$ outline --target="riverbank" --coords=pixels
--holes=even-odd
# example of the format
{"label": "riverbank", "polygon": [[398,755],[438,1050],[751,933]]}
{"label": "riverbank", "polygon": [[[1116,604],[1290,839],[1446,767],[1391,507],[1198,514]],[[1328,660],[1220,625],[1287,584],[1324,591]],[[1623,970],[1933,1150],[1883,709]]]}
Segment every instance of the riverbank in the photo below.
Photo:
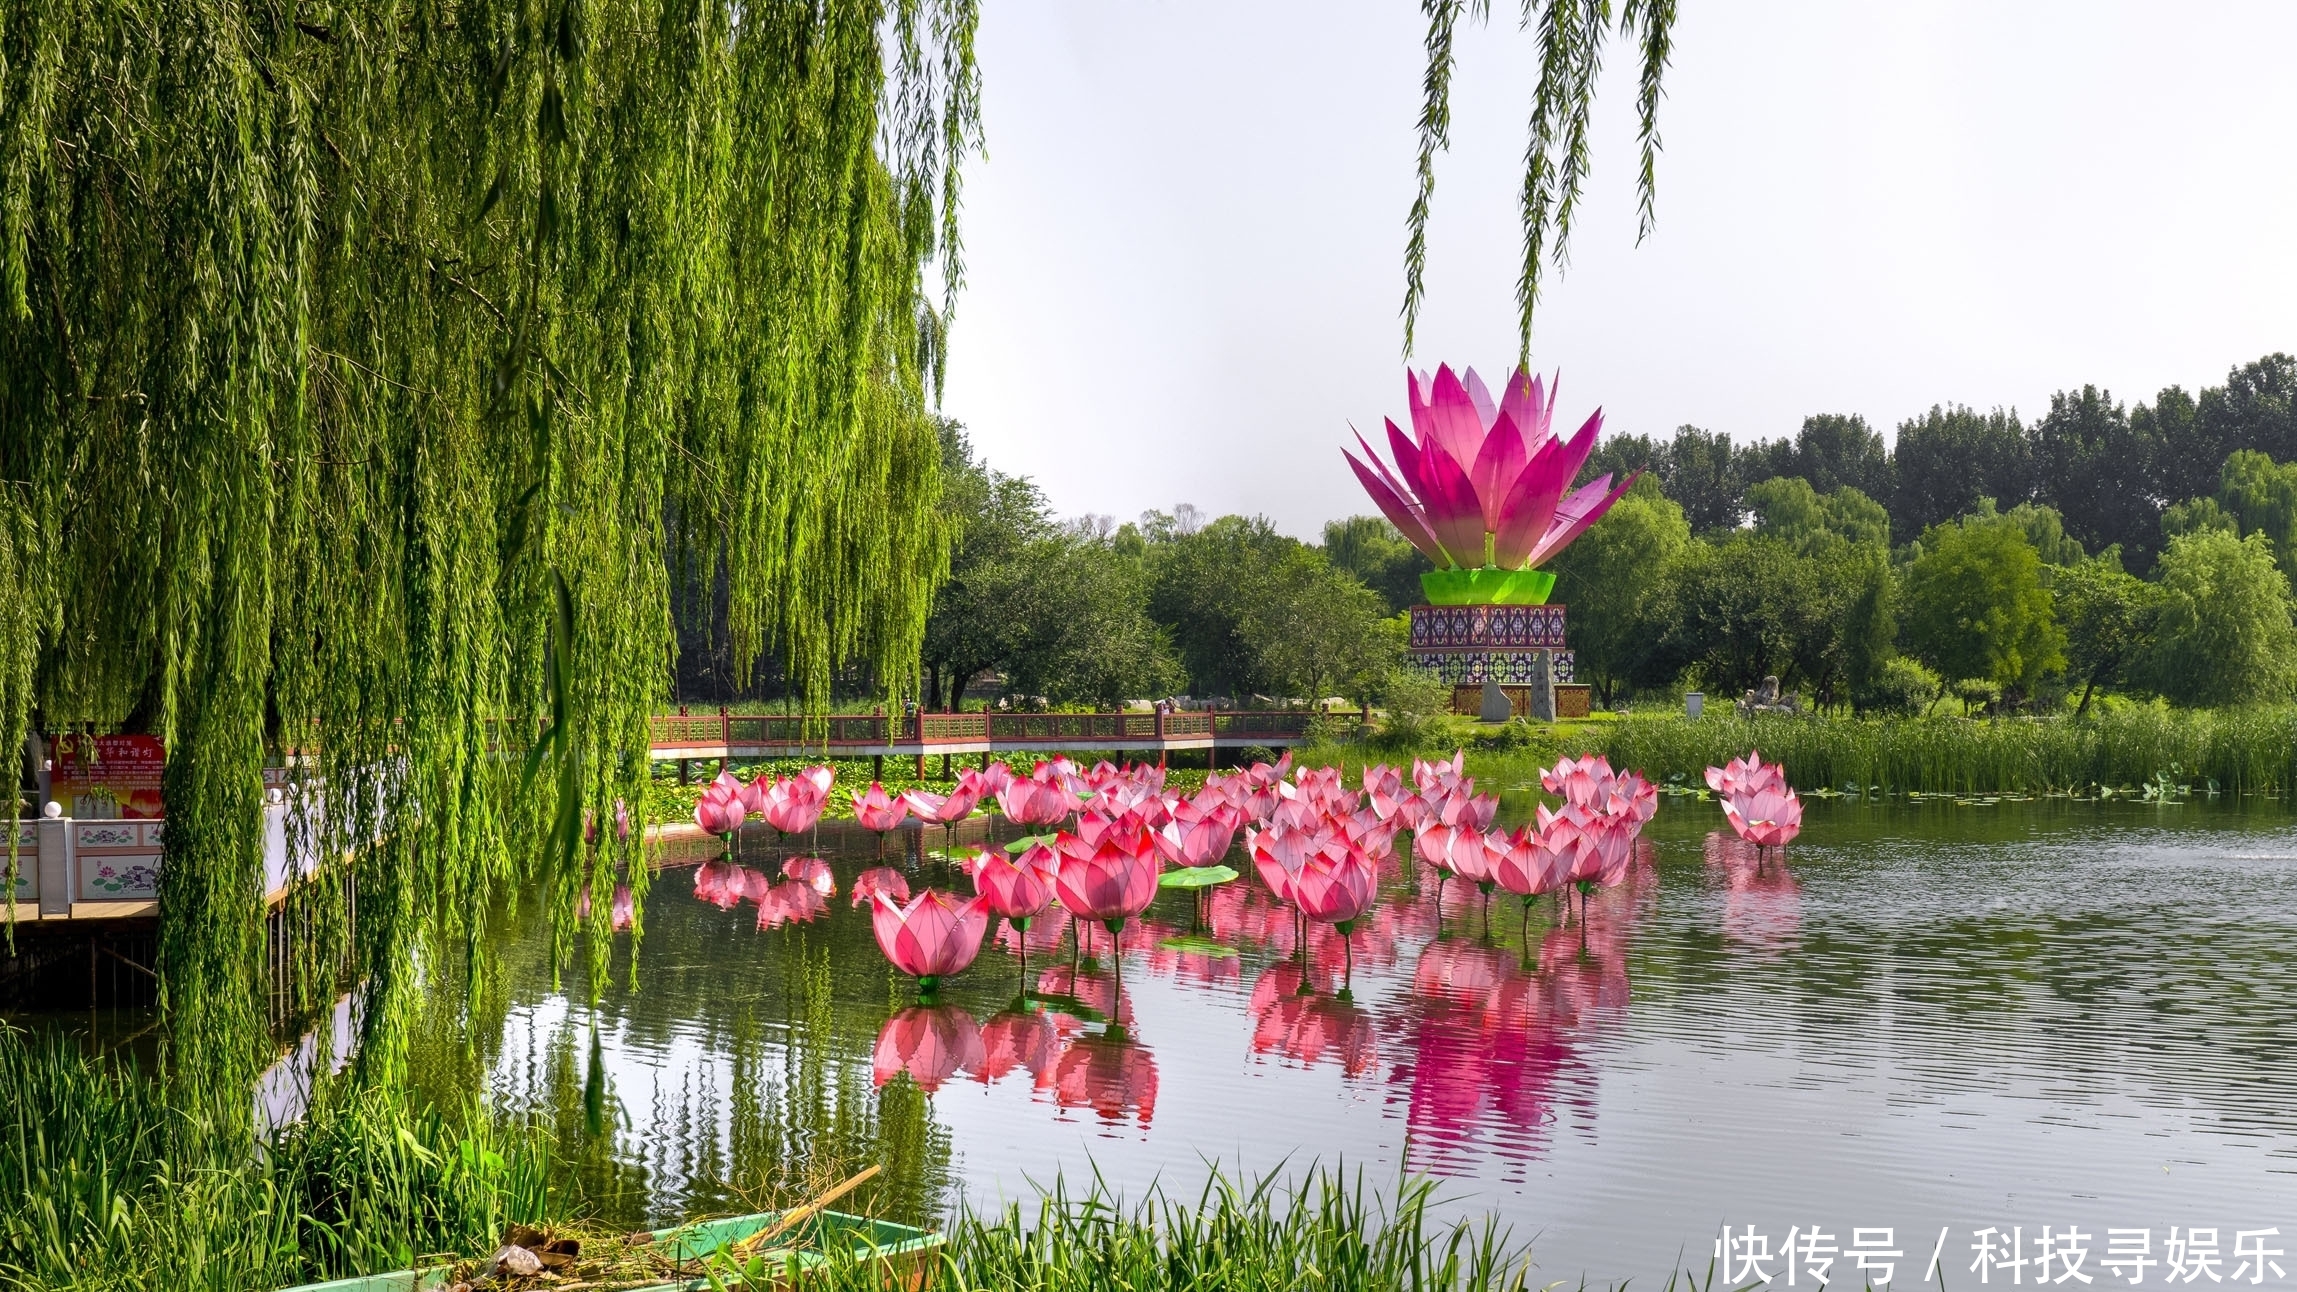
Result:
{"label": "riverbank", "polygon": [[1767,761],[1781,762],[1796,789],[1868,795],[2026,793],[2088,796],[2176,792],[2284,796],[2297,791],[2297,706],[2194,711],[2150,706],[2116,710],[2082,718],[1860,718],[1642,715],[1550,724],[1446,722],[1431,730],[1422,748],[1384,747],[1377,734],[1365,743],[1317,745],[1298,752],[1304,763],[1401,762],[1465,748],[1470,772],[1504,787],[1563,754],[1601,753],[1617,767],[1638,769],[1655,782],[1700,787],[1705,769],[1758,749]]}
{"label": "riverbank", "polygon": [[[169,1107],[155,1086],[130,1068],[83,1056],[67,1038],[37,1038],[0,1026],[0,1082],[16,1094],[0,1121],[0,1285],[29,1292],[125,1288],[278,1288],[485,1255],[513,1225],[584,1225],[585,1203],[557,1183],[547,1129],[472,1107],[450,1116],[389,1089],[356,1090],[340,1078],[323,1081],[305,1121],[255,1143],[209,1116]],[[1281,1184],[1213,1175],[1198,1196],[1112,1197],[1096,1186],[1078,1193],[1056,1178],[1027,1200],[981,1214],[964,1208],[948,1218],[945,1256],[961,1286],[1071,1292],[1154,1292],[1206,1286],[1329,1286],[1377,1292],[1520,1289],[1527,1285],[1528,1252],[1493,1221],[1437,1220],[1433,1186],[1419,1180],[1382,1190],[1337,1169],[1311,1169]],[[810,1280],[815,1287],[877,1292],[883,1272],[869,1263],[833,1260]]]}

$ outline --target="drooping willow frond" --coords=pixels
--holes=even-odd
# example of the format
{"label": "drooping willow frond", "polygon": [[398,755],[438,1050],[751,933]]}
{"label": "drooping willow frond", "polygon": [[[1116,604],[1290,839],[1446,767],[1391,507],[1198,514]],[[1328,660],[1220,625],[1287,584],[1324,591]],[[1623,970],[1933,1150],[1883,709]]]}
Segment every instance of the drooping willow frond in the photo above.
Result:
{"label": "drooping willow frond", "polygon": [[[1655,220],[1656,160],[1661,145],[1657,117],[1676,14],[1675,0],[1623,0],[1615,16],[1612,0],[1522,0],[1522,25],[1537,37],[1540,70],[1533,96],[1519,202],[1524,250],[1517,281],[1520,358],[1526,359],[1545,268],[1565,266],[1572,223],[1590,164],[1589,125],[1605,40],[1613,34],[1633,42],[1641,61],[1637,101],[1640,160],[1638,173],[1639,239],[1650,232]],[[1432,211],[1435,154],[1448,149],[1456,30],[1461,17],[1488,20],[1490,0],[1421,0],[1428,26],[1422,107],[1418,125],[1417,190],[1409,216],[1405,259],[1404,350],[1409,354],[1424,295],[1427,224]]]}
{"label": "drooping willow frond", "polygon": [[[927,274],[955,289],[958,165],[979,134],[972,0],[0,0],[0,741],[41,726],[151,729],[169,741],[160,969],[178,1055],[256,1053],[266,755],[289,760],[296,836],[357,866],[356,925],[322,895],[298,919],[351,947],[374,1022],[405,1012],[420,947],[476,959],[503,896],[543,891],[569,951],[583,894],[593,984],[605,967],[613,884],[640,888],[647,721],[670,677],[672,581],[726,581],[741,663],[774,654],[816,703],[840,668],[863,663],[891,694],[914,686],[926,607],[947,560],[930,398],[943,324]],[[551,775],[526,775],[524,751],[547,728]],[[610,830],[618,799],[634,816],[631,842]]]}

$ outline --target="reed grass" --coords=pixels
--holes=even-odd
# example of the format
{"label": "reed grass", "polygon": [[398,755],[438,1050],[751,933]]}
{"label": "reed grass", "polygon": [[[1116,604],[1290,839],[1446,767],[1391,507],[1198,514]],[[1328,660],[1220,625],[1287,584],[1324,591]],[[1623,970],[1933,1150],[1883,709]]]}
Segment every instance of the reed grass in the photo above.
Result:
{"label": "reed grass", "polygon": [[488,1248],[510,1223],[550,1220],[549,1155],[541,1137],[476,1114],[454,1117],[415,1107],[394,1090],[322,1086],[301,1123],[260,1142],[249,1142],[244,1119],[168,1104],[164,1087],[126,1065],[87,1057],[67,1038],[37,1038],[0,1026],[0,1089],[9,1092],[0,1115],[0,1287],[22,1290],[164,1288],[259,1289],[410,1266],[422,1255]]}
{"label": "reed grass", "polygon": [[[1438,1202],[1428,1181],[1405,1181],[1390,1197],[1367,1191],[1363,1177],[1332,1169],[1311,1169],[1289,1182],[1274,1174],[1250,1182],[1216,1171],[1193,1199],[1155,1190],[1128,1207],[1098,1180],[1080,1195],[1058,1179],[1030,1204],[1013,1203],[1000,1213],[960,1212],[949,1232],[946,1254],[951,1287],[1032,1292],[1221,1292],[1228,1289],[1347,1289],[1351,1292],[1451,1292],[1456,1289],[1522,1292],[1528,1284],[1529,1254],[1494,1220],[1444,1222],[1434,1214]],[[846,1267],[839,1287],[876,1292],[866,1271]]]}
{"label": "reed grass", "polygon": [[2159,778],[2225,793],[2286,795],[2297,788],[2297,709],[2176,710],[2159,707],[2133,707],[2082,719],[1967,719],[1947,717],[1883,720],[1714,716],[1695,721],[1679,718],[1628,718],[1588,734],[1587,748],[1605,754],[1615,766],[1639,769],[1654,780],[1699,783],[1705,768],[1758,749],[1767,761],[1781,762],[1797,789],[1847,788],[1894,793],[2083,792],[2136,787]]}

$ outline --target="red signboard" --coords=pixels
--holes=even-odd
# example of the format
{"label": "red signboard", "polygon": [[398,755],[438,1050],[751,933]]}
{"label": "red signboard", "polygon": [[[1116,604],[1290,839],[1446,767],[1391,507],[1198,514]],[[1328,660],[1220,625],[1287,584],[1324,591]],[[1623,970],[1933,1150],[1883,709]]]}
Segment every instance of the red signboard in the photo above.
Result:
{"label": "red signboard", "polygon": [[53,739],[50,799],[60,804],[66,816],[82,819],[134,818],[157,819],[164,816],[161,785],[165,758],[163,742],[158,736],[138,735],[91,736],[66,733]]}

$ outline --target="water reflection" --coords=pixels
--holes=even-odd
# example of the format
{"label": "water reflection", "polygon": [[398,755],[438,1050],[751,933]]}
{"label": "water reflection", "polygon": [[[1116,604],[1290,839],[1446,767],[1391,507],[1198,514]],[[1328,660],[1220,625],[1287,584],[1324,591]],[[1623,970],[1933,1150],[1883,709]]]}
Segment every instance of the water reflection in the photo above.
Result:
{"label": "water reflection", "polygon": [[[1382,867],[1379,904],[1354,930],[1352,982],[1336,930],[1301,926],[1253,875],[1202,894],[1165,896],[1120,939],[1051,911],[1022,931],[1001,923],[977,964],[923,1008],[876,954],[865,910],[824,895],[820,875],[713,859],[655,882],[634,993],[622,971],[594,1017],[554,989],[541,926],[515,941],[469,1011],[425,1033],[425,1081],[440,1090],[486,1089],[561,1126],[573,1171],[635,1223],[731,1207],[759,1178],[793,1178],[833,1158],[888,1161],[887,1214],[937,1215],[961,1181],[984,1198],[1097,1167],[1123,1188],[1200,1169],[1208,1157],[1260,1166],[1335,1157],[1443,1174],[1463,1206],[1494,1209],[1540,1239],[1547,1277],[1649,1275],[1706,1238],[1724,1208],[1825,1219],[1830,1225],[1996,1223],[2007,1198],[2058,1223],[2141,1225],[2201,1211],[2224,1223],[2297,1205],[2297,1019],[2279,1004],[2297,993],[2297,825],[2279,813],[2048,804],[1908,809],[1814,802],[1792,850],[1757,857],[1707,804],[1675,800],[1653,822],[1629,880],[1586,904],[1492,898],[1403,858]],[[809,852],[838,893],[963,885],[906,830],[888,844],[825,827]]]}
{"label": "water reflection", "polygon": [[903,1073],[929,1094],[959,1072],[983,1072],[987,1055],[981,1028],[971,1014],[953,1005],[916,1005],[898,1012],[884,1024],[878,1035],[873,1058],[874,1083],[880,1086]]}
{"label": "water reflection", "polygon": [[1711,832],[1704,842],[1704,858],[1709,873],[1716,877],[1724,892],[1720,929],[1727,940],[1774,957],[1792,952],[1800,946],[1801,892],[1783,850],[1760,850],[1728,830]]}
{"label": "water reflection", "polygon": [[1327,974],[1316,974],[1296,961],[1283,961],[1264,970],[1255,982],[1248,1007],[1255,1020],[1251,1048],[1256,1055],[1273,1056],[1307,1068],[1329,1062],[1348,1078],[1362,1077],[1376,1070],[1379,1054],[1377,1027],[1372,1013],[1351,1001],[1337,998],[1338,984]]}
{"label": "water reflection", "polygon": [[1158,1070],[1149,1050],[1118,1027],[1098,1034],[1081,1034],[1067,1044],[1054,1064],[1051,1093],[1056,1107],[1066,1110],[1090,1109],[1103,1123],[1114,1127],[1131,1121],[1145,1133],[1153,1116],[1158,1086]]}

